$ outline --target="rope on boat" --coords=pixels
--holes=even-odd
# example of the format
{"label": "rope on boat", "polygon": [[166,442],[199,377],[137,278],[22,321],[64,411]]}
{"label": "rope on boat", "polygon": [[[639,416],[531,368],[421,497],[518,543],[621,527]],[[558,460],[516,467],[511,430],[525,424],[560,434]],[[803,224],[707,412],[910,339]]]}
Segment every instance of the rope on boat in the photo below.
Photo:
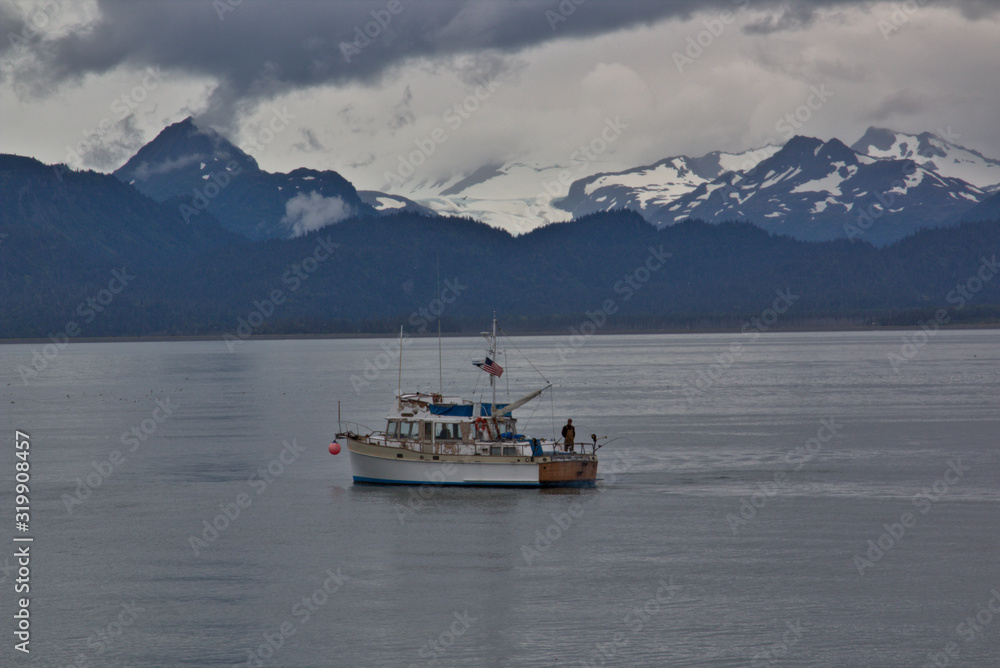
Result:
{"label": "rope on boat", "polygon": [[[466,364],[476,351],[475,348],[470,348],[469,352],[466,357],[459,366],[457,366],[454,372],[449,380],[448,387],[454,385],[456,376],[464,369],[466,368]],[[478,386],[480,373],[476,375],[476,383],[473,392],[473,394]]]}
{"label": "rope on boat", "polygon": [[554,392],[550,392],[550,403],[551,413],[552,435],[552,440],[554,444],[557,440],[557,431],[555,415],[554,406]]}
{"label": "rope on boat", "polygon": [[546,383],[551,383],[531,361],[529,357],[520,350],[509,335],[498,325],[497,326],[498,330],[502,333],[508,343],[514,347],[517,351],[539,375]]}

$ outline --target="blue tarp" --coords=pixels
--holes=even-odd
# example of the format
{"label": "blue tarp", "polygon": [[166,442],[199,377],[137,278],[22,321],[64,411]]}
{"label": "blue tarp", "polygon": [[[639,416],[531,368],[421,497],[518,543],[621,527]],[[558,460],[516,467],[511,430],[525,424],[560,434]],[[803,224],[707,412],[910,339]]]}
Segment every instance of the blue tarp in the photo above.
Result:
{"label": "blue tarp", "polygon": [[[472,417],[473,405],[442,405],[430,404],[430,412],[435,415],[454,417]],[[483,417],[489,417],[492,412],[492,404],[482,402],[480,415]],[[496,404],[498,410],[505,408],[508,404]]]}
{"label": "blue tarp", "polygon": [[430,407],[430,412],[435,415],[458,417],[472,417],[472,405],[436,405],[432,404]]}

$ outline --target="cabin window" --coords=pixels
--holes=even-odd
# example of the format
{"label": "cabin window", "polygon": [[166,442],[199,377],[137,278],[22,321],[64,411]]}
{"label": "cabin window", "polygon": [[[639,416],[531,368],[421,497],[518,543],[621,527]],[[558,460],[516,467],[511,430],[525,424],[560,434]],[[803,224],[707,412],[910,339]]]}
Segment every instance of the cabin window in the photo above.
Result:
{"label": "cabin window", "polygon": [[404,439],[416,439],[419,433],[418,428],[420,423],[410,422],[401,422],[403,423],[398,423],[399,435],[398,437]]}
{"label": "cabin window", "polygon": [[423,422],[423,440],[427,442],[433,442],[433,422]]}
{"label": "cabin window", "polygon": [[390,421],[388,425],[387,432],[387,437],[393,439],[399,438],[399,429],[400,423],[397,421]]}
{"label": "cabin window", "polygon": [[437,440],[460,440],[461,436],[459,424],[455,423],[436,423],[435,431]]}

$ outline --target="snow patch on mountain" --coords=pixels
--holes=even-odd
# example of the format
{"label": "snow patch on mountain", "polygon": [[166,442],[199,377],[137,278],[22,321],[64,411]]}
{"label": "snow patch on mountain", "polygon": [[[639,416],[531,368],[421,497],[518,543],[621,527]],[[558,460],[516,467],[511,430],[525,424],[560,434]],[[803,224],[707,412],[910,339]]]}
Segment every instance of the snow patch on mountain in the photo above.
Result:
{"label": "snow patch on mountain", "polygon": [[[532,161],[514,161],[501,164],[488,164],[467,174],[457,174],[445,179],[429,179],[412,185],[406,184],[399,189],[406,190],[407,197],[442,215],[467,216],[515,234],[524,233],[550,223],[571,221],[572,214],[556,206],[554,202],[565,195],[571,182],[603,167],[608,164],[577,162],[569,164],[550,164]],[[613,203],[607,202],[609,208],[616,208]]]}
{"label": "snow patch on mountain", "polygon": [[851,149],[876,159],[911,159],[919,165],[942,176],[958,178],[985,191],[1000,191],[1000,160],[986,157],[982,153],[959,145],[934,133],[926,132],[915,135],[871,126]]}

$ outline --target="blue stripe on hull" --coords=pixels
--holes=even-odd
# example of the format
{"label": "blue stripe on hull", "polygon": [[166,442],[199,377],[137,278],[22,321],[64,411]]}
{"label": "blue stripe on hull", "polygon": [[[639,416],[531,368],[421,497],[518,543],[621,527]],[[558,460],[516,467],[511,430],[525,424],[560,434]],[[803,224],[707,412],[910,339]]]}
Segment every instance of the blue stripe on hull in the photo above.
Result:
{"label": "blue stripe on hull", "polygon": [[445,483],[426,481],[405,481],[381,479],[353,476],[354,483],[367,484],[404,485],[429,485],[471,487],[515,487],[528,488],[551,487],[595,487],[595,481],[576,481],[556,483],[549,483],[493,482],[443,482]]}

